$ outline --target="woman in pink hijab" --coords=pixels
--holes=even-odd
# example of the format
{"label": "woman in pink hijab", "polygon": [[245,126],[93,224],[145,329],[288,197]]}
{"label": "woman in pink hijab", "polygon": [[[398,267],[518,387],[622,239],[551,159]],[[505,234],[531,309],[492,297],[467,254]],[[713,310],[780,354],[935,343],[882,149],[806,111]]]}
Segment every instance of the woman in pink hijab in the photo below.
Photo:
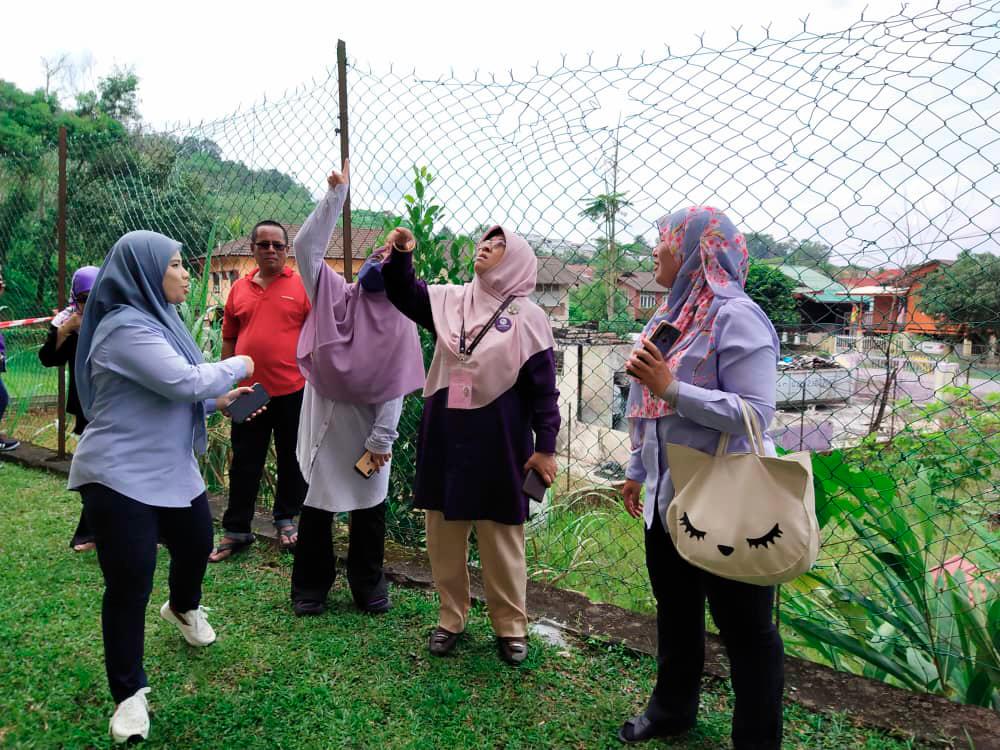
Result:
{"label": "woman in pink hijab", "polygon": [[537,259],[523,237],[496,225],[477,243],[474,280],[464,285],[429,284],[415,278],[412,264],[413,236],[407,229],[395,229],[388,238],[393,250],[382,271],[389,300],[405,315],[436,335],[436,347],[424,390],[425,403],[418,441],[414,505],[426,510],[427,549],[440,602],[438,625],[430,635],[429,651],[438,657],[451,653],[465,628],[470,601],[467,561],[469,533],[475,526],[488,608],[501,658],[515,666],[527,657],[526,568],[523,525],[528,513],[528,498],[522,489],[527,471],[534,470],[545,485],[551,485],[556,474],[555,445],[560,422],[552,334],[546,313],[528,298],[536,285]]}

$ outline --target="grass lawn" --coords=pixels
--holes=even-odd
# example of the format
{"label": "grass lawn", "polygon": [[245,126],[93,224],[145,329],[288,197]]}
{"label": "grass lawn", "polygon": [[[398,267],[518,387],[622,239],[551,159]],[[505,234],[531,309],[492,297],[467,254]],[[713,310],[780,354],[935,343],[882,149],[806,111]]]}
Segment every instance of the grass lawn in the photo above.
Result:
{"label": "grass lawn", "polygon": [[[162,552],[147,620],[146,663],[154,721],[148,747],[338,748],[611,748],[619,721],[641,710],[655,675],[653,659],[591,642],[556,648],[534,643],[530,659],[519,671],[504,666],[496,659],[485,611],[475,609],[458,657],[444,660],[428,657],[423,641],[435,620],[434,598],[426,592],[393,588],[395,609],[380,619],[354,612],[345,586],[337,584],[332,612],[319,618],[297,619],[291,615],[288,599],[290,560],[259,544],[237,562],[208,567],[204,600],[220,639],[206,650],[192,649],[155,612],[166,596],[167,554]],[[65,492],[63,479],[0,462],[0,492],[5,508],[0,518],[0,638],[6,657],[0,660],[0,746],[15,748],[108,748],[107,721],[113,707],[105,682],[99,626],[101,579],[94,554],[73,555],[66,546],[80,506],[75,493]],[[855,726],[844,717],[816,715],[790,704],[786,709],[786,748],[910,748],[919,746]],[[707,681],[700,727],[686,738],[659,747],[713,749],[727,747],[731,696],[723,683]]]}

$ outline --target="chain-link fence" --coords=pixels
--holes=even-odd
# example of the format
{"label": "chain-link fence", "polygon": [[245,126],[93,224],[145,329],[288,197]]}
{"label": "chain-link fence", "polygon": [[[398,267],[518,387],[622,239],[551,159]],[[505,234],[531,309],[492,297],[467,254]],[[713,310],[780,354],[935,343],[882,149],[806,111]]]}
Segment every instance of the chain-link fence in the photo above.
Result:
{"label": "chain-link fence", "polygon": [[[818,502],[825,544],[814,574],[782,588],[782,623],[790,649],[835,666],[970,702],[998,705],[1000,414],[1000,246],[1000,126],[1000,4],[981,1],[860,22],[835,34],[804,31],[786,39],[738,34],[728,46],[605,66],[589,63],[519,76],[435,77],[349,64],[346,77],[352,170],[350,246],[338,229],[326,258],[336,270],[356,269],[390,226],[403,221],[419,238],[418,264],[434,280],[468,278],[463,251],[485,226],[503,222],[527,237],[540,259],[536,297],[553,321],[563,422],[558,444],[561,471],[548,499],[528,524],[531,574],[629,609],[651,610],[640,525],[625,515],[616,496],[631,454],[623,413],[629,383],[623,367],[636,333],[667,296],[652,269],[653,220],[681,206],[709,204],[721,207],[743,231],[753,260],[747,289],[776,325],[782,341],[777,415],[769,431],[782,450],[813,450]],[[235,280],[252,269],[248,230],[263,217],[283,222],[293,237],[340,160],[339,78],[336,73],[276,100],[215,122],[166,133],[120,130],[73,137],[68,147],[67,268],[98,261],[121,232],[143,227],[182,240],[202,282],[185,313],[206,331],[206,350],[218,354],[218,310]],[[55,304],[56,156],[52,148],[0,155],[0,258],[7,281],[3,315],[6,320],[48,315]],[[36,363],[44,326],[6,328],[11,406],[2,428],[24,439],[53,442],[55,377]],[[391,489],[390,534],[406,544],[422,543],[422,520],[409,505],[420,400],[406,402],[395,452]],[[215,423],[208,472],[217,487],[225,482],[226,427]]]}

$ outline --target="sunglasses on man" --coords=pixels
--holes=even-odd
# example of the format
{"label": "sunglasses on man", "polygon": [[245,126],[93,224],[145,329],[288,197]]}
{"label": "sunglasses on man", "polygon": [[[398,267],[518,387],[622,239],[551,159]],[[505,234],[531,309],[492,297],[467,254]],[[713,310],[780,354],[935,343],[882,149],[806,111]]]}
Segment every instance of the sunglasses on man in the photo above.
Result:
{"label": "sunglasses on man", "polygon": [[276,251],[280,252],[285,250],[288,247],[285,243],[277,241],[268,241],[259,241],[255,242],[255,245],[258,249],[265,250],[272,248]]}

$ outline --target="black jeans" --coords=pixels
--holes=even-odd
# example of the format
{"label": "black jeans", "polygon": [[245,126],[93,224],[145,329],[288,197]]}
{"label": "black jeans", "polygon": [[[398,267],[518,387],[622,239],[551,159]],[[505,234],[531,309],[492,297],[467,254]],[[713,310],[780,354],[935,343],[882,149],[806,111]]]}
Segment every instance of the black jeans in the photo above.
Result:
{"label": "black jeans", "polygon": [[85,509],[81,509],[80,517],[75,531],[69,544],[71,548],[77,545],[94,542],[94,535],[89,526]]}
{"label": "black jeans", "polygon": [[296,456],[296,445],[303,390],[294,393],[271,398],[265,412],[252,420],[241,424],[233,423],[231,432],[232,456],[228,505],[222,520],[223,531],[241,534],[250,533],[261,478],[266,460],[269,443],[273,431],[277,461],[277,485],[273,508],[274,521],[289,520],[299,513],[307,491],[307,485],[301,474]]}
{"label": "black jeans", "polygon": [[783,643],[772,620],[774,589],[723,579],[696,568],[681,558],[656,513],[652,528],[646,531],[645,542],[647,567],[657,605],[658,667],[656,684],[646,712],[650,720],[678,726],[693,725],[697,713],[705,650],[705,601],[707,597],[713,620],[718,628],[729,658],[735,701],[732,726],[732,739],[736,750],[769,750],[780,747],[782,733]]}
{"label": "black jeans", "polygon": [[2,379],[2,375],[0,375],[0,422],[2,420],[9,403],[9,396]]}
{"label": "black jeans", "polygon": [[[336,562],[332,530],[334,513],[306,506],[302,508],[299,526],[299,536],[293,565],[291,595],[292,601],[315,601],[324,602],[336,579]],[[371,508],[351,511],[350,518],[347,576],[354,600],[360,608],[365,608],[388,595],[388,583],[383,571],[385,532],[385,501]]]}
{"label": "black jeans", "polygon": [[202,494],[193,499],[189,507],[167,508],[146,505],[100,484],[87,484],[80,488],[88,521],[95,535],[98,558],[105,582],[102,610],[102,624],[106,669],[111,693],[117,704],[148,684],[143,667],[145,610],[151,593],[159,538],[166,545],[171,557],[169,576],[169,600],[175,611],[184,612],[198,608],[201,598],[201,586],[212,545],[212,521],[206,495]]}

